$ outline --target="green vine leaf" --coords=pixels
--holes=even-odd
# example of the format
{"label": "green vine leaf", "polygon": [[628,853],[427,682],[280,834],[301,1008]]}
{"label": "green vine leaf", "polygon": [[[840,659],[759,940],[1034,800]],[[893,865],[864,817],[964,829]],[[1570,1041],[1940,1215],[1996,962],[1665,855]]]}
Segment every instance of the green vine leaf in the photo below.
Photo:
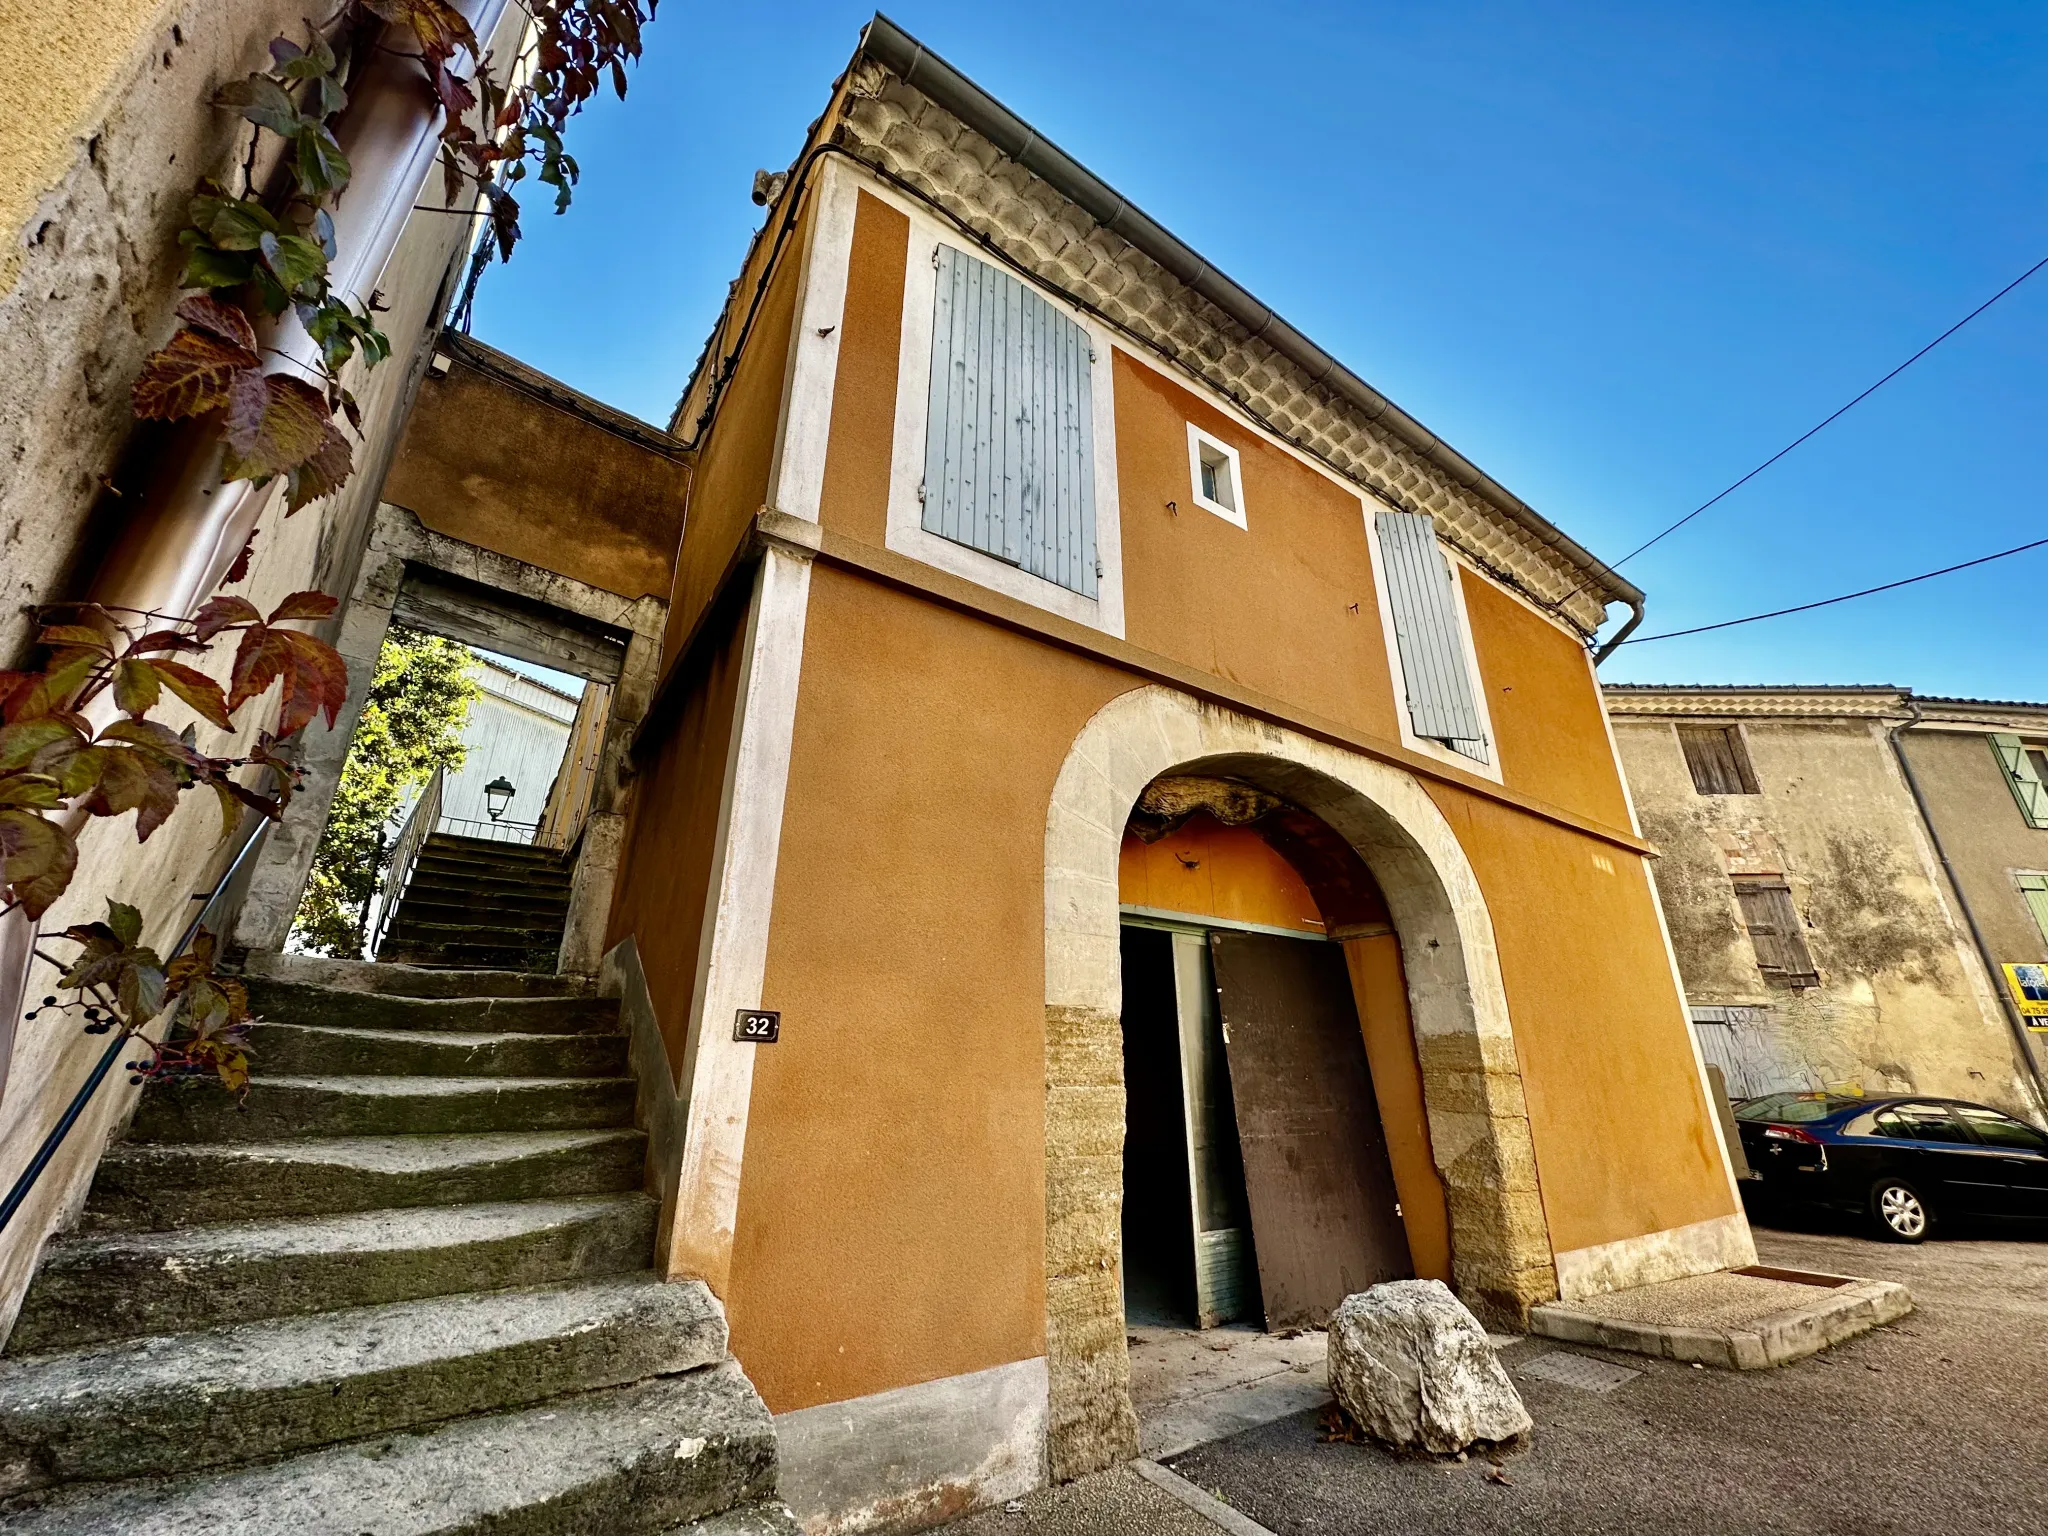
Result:
{"label": "green vine leaf", "polygon": [[222,87],[215,97],[216,104],[234,109],[246,120],[287,138],[295,136],[299,131],[302,119],[298,109],[282,86],[267,75],[251,75]]}
{"label": "green vine leaf", "polygon": [[264,375],[262,396],[237,397],[224,432],[230,449],[224,478],[264,480],[298,466],[321,449],[332,420],[321,392],[310,383],[288,375]]}

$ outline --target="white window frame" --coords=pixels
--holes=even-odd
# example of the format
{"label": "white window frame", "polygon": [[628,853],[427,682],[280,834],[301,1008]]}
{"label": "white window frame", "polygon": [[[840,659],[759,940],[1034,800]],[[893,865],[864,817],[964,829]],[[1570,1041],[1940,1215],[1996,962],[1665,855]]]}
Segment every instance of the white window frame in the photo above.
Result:
{"label": "white window frame", "polygon": [[[885,543],[886,548],[1025,603],[1122,639],[1125,633],[1119,506],[1117,492],[1112,343],[1109,329],[1065,303],[927,213],[882,189],[877,192],[911,219],[899,355],[898,382]],[[1098,588],[1093,599],[924,528],[919,491],[925,474],[936,277],[935,257],[941,243],[1003,269],[1084,331],[1094,352],[1090,379]]]}
{"label": "white window frame", "polygon": [[1383,645],[1393,685],[1393,705],[1402,745],[1450,766],[1504,785],[1499,743],[1491,721],[1489,696],[1479,666],[1460,571],[1469,565],[1457,550],[1439,536],[1438,547],[1451,566],[1454,607],[1464,661],[1488,757],[1482,763],[1434,739],[1419,737],[1414,732],[1390,596],[1377,529],[1378,511],[1399,511],[1368,494],[1360,497],[1362,521],[1371,561]]}
{"label": "white window frame", "polygon": [[[1195,505],[1242,529],[1248,529],[1245,507],[1245,489],[1238,450],[1189,421],[1188,428],[1190,480],[1190,496]],[[1206,447],[1227,462],[1231,490],[1238,504],[1235,508],[1207,497],[1202,490],[1203,451]]]}

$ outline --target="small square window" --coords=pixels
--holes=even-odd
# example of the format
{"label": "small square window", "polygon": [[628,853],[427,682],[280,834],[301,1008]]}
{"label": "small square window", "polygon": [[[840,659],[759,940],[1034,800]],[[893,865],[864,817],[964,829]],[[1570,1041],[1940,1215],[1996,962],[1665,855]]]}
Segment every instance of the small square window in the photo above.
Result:
{"label": "small square window", "polygon": [[1239,457],[1237,451],[1206,433],[1191,423],[1188,430],[1192,489],[1195,504],[1242,528],[1247,526],[1243,503]]}

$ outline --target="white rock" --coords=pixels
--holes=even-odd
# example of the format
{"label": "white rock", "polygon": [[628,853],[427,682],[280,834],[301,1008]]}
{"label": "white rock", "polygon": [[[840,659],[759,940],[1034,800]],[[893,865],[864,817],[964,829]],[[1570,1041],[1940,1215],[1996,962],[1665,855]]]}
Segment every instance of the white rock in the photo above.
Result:
{"label": "white rock", "polygon": [[1338,1402],[1363,1430],[1391,1446],[1451,1455],[1481,1441],[1502,1441],[1530,1431],[1532,1423],[1488,1336],[1470,1312],[1440,1280],[1411,1280],[1382,1284],[1346,1298],[1332,1317],[1328,1331],[1328,1379]]}

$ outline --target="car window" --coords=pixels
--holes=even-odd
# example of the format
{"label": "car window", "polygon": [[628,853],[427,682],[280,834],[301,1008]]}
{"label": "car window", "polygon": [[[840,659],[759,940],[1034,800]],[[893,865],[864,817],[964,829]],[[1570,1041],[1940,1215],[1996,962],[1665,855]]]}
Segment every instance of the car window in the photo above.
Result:
{"label": "car window", "polygon": [[1927,1104],[1899,1104],[1878,1115],[1878,1124],[1883,1134],[1918,1141],[1963,1144],[1973,1144],[1970,1135],[1951,1115],[1945,1106]]}
{"label": "car window", "polygon": [[1861,1102],[1855,1098],[1811,1093],[1780,1093],[1748,1101],[1735,1110],[1737,1119],[1783,1123],[1810,1123],[1825,1119],[1839,1111]]}
{"label": "car window", "polygon": [[1957,1114],[1975,1130],[1981,1140],[1992,1146],[2039,1151],[2048,1150],[2048,1136],[2033,1128],[1996,1111],[1974,1106],[1957,1106]]}

